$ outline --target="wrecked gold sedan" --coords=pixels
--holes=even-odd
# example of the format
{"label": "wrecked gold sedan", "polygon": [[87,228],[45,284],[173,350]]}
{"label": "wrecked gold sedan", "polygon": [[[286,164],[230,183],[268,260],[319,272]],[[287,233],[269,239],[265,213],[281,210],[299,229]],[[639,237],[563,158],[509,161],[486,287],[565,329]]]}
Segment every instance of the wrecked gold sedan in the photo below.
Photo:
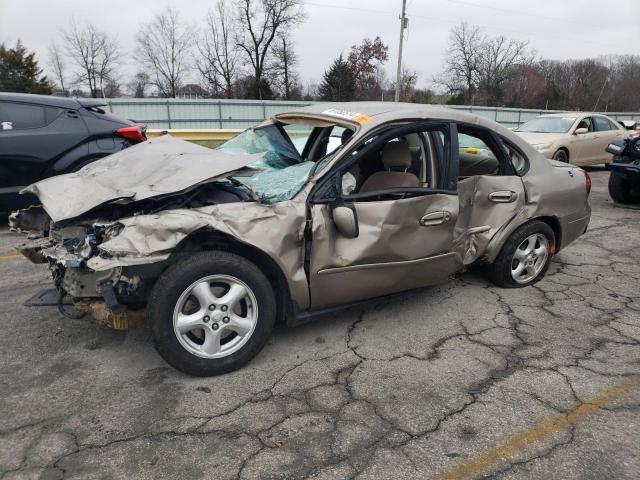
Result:
{"label": "wrecked gold sedan", "polygon": [[470,265],[481,265],[496,284],[507,288],[531,285],[544,275],[554,254],[583,234],[590,220],[590,177],[580,168],[548,160],[508,129],[480,117],[443,108],[391,103],[319,104],[278,116],[242,133],[214,151],[166,136],[130,148],[89,165],[78,172],[41,181],[25,189],[38,196],[43,205],[12,214],[11,226],[43,234],[23,247],[23,253],[35,262],[49,263],[60,298],[71,298],[76,310],[90,312],[102,322],[121,329],[149,324],[158,352],[171,366],[198,377],[220,374],[239,368],[262,350],[277,319],[294,325],[319,314],[399,292],[444,282]]}

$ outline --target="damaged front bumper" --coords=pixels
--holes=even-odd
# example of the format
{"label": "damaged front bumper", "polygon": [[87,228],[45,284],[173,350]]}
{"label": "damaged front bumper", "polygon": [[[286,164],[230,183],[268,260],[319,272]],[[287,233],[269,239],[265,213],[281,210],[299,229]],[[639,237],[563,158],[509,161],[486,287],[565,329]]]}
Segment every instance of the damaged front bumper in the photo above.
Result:
{"label": "damaged front bumper", "polygon": [[[56,303],[61,313],[72,318],[78,318],[84,314],[89,314],[99,323],[118,330],[142,329],[145,315],[144,304],[146,296],[146,286],[141,275],[144,271],[144,267],[135,267],[136,263],[145,264],[167,257],[159,255],[156,259],[147,259],[129,262],[114,258],[99,249],[100,242],[117,234],[115,230],[117,224],[106,224],[97,223],[91,226],[78,226],[35,232],[34,226],[45,226],[43,222],[34,223],[32,219],[38,217],[37,211],[26,212],[22,211],[12,215],[11,226],[14,230],[30,232],[30,240],[21,245],[18,249],[31,262],[39,264],[48,264],[58,296]],[[76,312],[70,311],[63,304],[63,298],[70,298]],[[129,268],[127,263],[135,266]]]}

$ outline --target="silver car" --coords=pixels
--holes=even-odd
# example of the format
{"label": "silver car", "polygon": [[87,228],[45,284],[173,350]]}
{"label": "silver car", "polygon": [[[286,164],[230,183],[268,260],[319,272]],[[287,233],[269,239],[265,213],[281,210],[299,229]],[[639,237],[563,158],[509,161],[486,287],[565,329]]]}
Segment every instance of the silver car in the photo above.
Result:
{"label": "silver car", "polygon": [[319,104],[273,117],[213,150],[165,136],[137,145],[87,166],[78,172],[41,181],[25,189],[38,196],[43,205],[12,214],[12,227],[43,234],[22,249],[32,261],[48,263],[61,298],[70,296],[77,310],[91,313],[100,321],[120,330],[149,323],[157,350],[169,364],[192,375],[216,375],[236,369],[254,357],[266,343],[276,320],[294,325],[320,314],[401,292],[447,281],[471,265],[480,265],[497,285],[508,288],[529,286],[544,275],[554,255],[584,233],[590,220],[590,176],[578,167],[548,160],[510,130],[483,118],[448,109],[408,104],[378,103]]}

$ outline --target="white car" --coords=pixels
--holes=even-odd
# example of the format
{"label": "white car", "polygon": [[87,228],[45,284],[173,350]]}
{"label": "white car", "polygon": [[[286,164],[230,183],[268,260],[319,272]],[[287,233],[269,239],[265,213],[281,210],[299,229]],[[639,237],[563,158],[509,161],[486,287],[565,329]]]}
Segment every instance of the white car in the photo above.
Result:
{"label": "white car", "polygon": [[578,112],[541,115],[525,123],[514,131],[537,150],[548,158],[580,166],[604,164],[609,164],[612,159],[612,155],[606,152],[607,145],[616,138],[623,138],[628,132],[624,127],[611,118],[601,114]]}

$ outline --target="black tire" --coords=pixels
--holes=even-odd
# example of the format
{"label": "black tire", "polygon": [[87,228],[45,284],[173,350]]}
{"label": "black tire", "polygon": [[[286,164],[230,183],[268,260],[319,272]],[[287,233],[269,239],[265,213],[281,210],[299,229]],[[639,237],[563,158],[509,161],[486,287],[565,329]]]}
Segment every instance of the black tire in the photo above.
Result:
{"label": "black tire", "polygon": [[569,163],[569,157],[567,152],[563,149],[559,149],[554,153],[553,158],[554,160],[559,161],[565,163]]}
{"label": "black tire", "polygon": [[629,180],[613,172],[610,175],[608,185],[609,194],[614,201],[621,204],[640,204],[640,188],[633,191],[632,186]]}
{"label": "black tire", "polygon": [[[489,267],[488,271],[490,279],[497,285],[504,288],[519,288],[531,285],[543,278],[548,268],[556,248],[556,241],[554,232],[547,223],[535,220],[523,225],[514,231],[504,244],[499,254],[494,261]],[[548,239],[549,251],[544,266],[536,276],[526,283],[519,283],[512,277],[511,270],[514,255],[518,247],[530,236],[536,234],[542,234]]]}
{"label": "black tire", "polygon": [[[147,321],[150,326],[155,348],[165,361],[175,368],[189,375],[201,377],[218,375],[234,371],[247,363],[259,353],[268,340],[276,319],[276,303],[274,293],[266,276],[256,265],[242,257],[231,253],[219,251],[209,251],[191,254],[166,270],[157,280],[149,296],[147,311]],[[188,351],[179,341],[173,326],[173,312],[181,295],[195,282],[203,278],[215,274],[232,276],[244,282],[251,290],[257,301],[258,313],[256,326],[246,343],[238,350],[224,357],[218,358],[203,358]]]}

